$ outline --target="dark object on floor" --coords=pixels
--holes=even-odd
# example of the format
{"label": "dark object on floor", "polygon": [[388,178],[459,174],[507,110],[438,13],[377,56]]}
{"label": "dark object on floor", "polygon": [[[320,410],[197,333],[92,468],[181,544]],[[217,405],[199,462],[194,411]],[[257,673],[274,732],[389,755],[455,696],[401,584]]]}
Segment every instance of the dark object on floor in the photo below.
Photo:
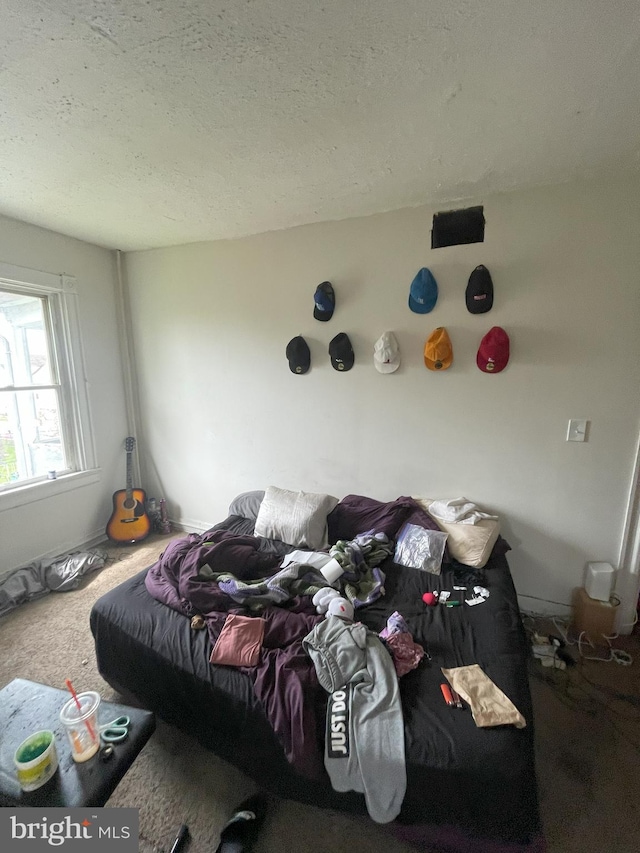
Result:
{"label": "dark object on floor", "polygon": [[107,552],[97,549],[92,551],[78,551],[50,560],[36,561],[26,566],[11,571],[0,584],[0,616],[4,616],[8,612],[23,603],[38,599],[51,591],[66,592],[77,588],[83,576],[104,566],[107,558]]}
{"label": "dark object on floor", "polygon": [[179,853],[186,848],[190,840],[189,830],[187,824],[182,824],[179,830],[170,852],[171,853]]}
{"label": "dark object on floor", "polygon": [[219,844],[215,853],[247,853],[251,850],[266,816],[267,800],[263,794],[255,794],[247,799],[237,806],[233,815],[221,831]]}
{"label": "dark object on floor", "polygon": [[432,249],[454,245],[484,242],[484,232],[485,222],[482,205],[463,209],[436,213],[433,218],[431,246]]}

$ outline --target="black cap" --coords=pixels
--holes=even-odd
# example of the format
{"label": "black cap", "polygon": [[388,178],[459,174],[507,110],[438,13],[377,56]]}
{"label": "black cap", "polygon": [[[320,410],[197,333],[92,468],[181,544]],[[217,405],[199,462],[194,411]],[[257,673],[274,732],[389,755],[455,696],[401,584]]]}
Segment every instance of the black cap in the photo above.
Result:
{"label": "black cap", "polygon": [[286,350],[286,354],[291,372],[297,374],[304,374],[309,370],[311,357],[308,344],[302,336],[295,336],[288,344]]}
{"label": "black cap", "polygon": [[482,314],[487,312],[492,308],[493,302],[493,283],[488,269],[483,265],[479,265],[471,273],[466,290],[466,303],[468,311],[473,314]]}
{"label": "black cap", "polygon": [[329,321],[333,315],[335,308],[335,295],[333,287],[330,282],[326,281],[320,284],[316,289],[314,296],[314,310],[313,315],[315,319],[322,321]]}
{"label": "black cap", "polygon": [[329,345],[329,353],[332,365],[334,369],[342,372],[350,370],[354,363],[354,352],[349,338],[346,333],[341,332],[332,339]]}

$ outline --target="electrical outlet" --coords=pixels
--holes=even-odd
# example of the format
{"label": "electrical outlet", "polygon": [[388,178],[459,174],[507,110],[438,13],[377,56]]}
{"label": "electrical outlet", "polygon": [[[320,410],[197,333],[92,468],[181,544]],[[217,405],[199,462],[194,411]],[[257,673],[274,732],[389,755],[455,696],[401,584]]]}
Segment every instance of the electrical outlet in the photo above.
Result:
{"label": "electrical outlet", "polygon": [[587,432],[589,421],[585,419],[570,419],[568,426],[566,441],[585,442],[587,439]]}

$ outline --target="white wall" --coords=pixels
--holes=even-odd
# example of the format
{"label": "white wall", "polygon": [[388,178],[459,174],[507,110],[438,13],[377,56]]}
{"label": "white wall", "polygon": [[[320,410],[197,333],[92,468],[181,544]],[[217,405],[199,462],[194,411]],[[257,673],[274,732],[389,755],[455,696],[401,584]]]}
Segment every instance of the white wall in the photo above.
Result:
{"label": "white wall", "polygon": [[20,566],[46,555],[58,555],[102,535],[111,512],[111,494],[118,488],[124,488],[125,464],[123,441],[127,430],[122,376],[116,319],[115,286],[115,257],[113,252],[11,219],[0,217],[0,262],[58,274],[63,272],[77,278],[79,314],[95,443],[100,476],[98,482],[10,509],[0,509],[0,572]]}
{"label": "white wall", "polygon": [[[388,500],[404,493],[446,498],[463,495],[502,516],[504,534],[513,549],[510,560],[519,594],[567,603],[588,559],[617,562],[639,426],[640,320],[640,180],[624,176],[485,198],[486,242],[430,251],[431,208],[407,209],[374,217],[312,225],[235,241],[204,243],[126,255],[142,406],[148,491],[167,496],[172,517],[196,529],[223,519],[230,501],[240,491],[275,486],[344,495],[351,492]],[[511,336],[512,358],[504,373],[489,376],[476,369],[475,356],[480,337],[493,325],[503,325]],[[489,267],[495,284],[494,308],[488,315],[469,315],[463,295],[470,271],[481,262]],[[430,266],[440,286],[440,299],[431,315],[416,315],[407,308],[409,283],[422,265]],[[442,375],[428,371],[423,365],[423,344],[432,328],[446,325],[454,345],[454,365]],[[380,376],[371,363],[374,342],[385,328],[396,332],[404,359],[398,373]],[[357,363],[348,374],[331,369],[327,349],[330,338],[345,330],[353,342]],[[305,377],[291,374],[285,356],[286,343],[297,334],[303,334],[311,346],[312,369]],[[338,308],[329,324],[312,319],[314,288],[326,278],[335,285]],[[587,418],[592,422],[588,444],[565,442],[568,418]]]}

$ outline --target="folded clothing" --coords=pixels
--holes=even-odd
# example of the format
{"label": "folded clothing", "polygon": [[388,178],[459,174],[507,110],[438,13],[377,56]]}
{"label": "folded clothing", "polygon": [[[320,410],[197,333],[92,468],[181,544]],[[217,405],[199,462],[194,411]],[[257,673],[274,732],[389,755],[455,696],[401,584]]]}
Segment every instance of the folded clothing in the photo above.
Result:
{"label": "folded clothing", "polygon": [[447,500],[437,500],[432,502],[429,508],[429,513],[440,521],[451,523],[476,524],[483,519],[491,519],[496,520],[498,516],[489,514],[481,511],[475,504],[469,501],[464,497]]}
{"label": "folded clothing", "polygon": [[[499,538],[500,528],[500,521],[494,517],[474,518],[475,523],[470,523],[466,520],[447,522],[434,513],[433,520],[442,531],[448,534],[447,547],[451,558],[467,566],[481,568],[485,566],[493,552]],[[427,513],[431,513],[432,506],[444,503],[423,497],[416,497],[416,501]],[[503,539],[500,553],[505,553],[510,548]],[[461,497],[461,501],[467,500]]]}
{"label": "folded clothing", "polygon": [[448,669],[442,668],[442,672],[456,692],[470,705],[474,721],[478,727],[486,727],[512,724],[517,728],[523,728],[527,725],[525,719],[508,697],[504,694],[484,672],[478,664]]}
{"label": "folded clothing", "polygon": [[220,665],[253,667],[258,664],[265,631],[265,620],[257,617],[245,617],[240,615],[230,614],[226,617],[224,625],[211,654],[209,662]]}

